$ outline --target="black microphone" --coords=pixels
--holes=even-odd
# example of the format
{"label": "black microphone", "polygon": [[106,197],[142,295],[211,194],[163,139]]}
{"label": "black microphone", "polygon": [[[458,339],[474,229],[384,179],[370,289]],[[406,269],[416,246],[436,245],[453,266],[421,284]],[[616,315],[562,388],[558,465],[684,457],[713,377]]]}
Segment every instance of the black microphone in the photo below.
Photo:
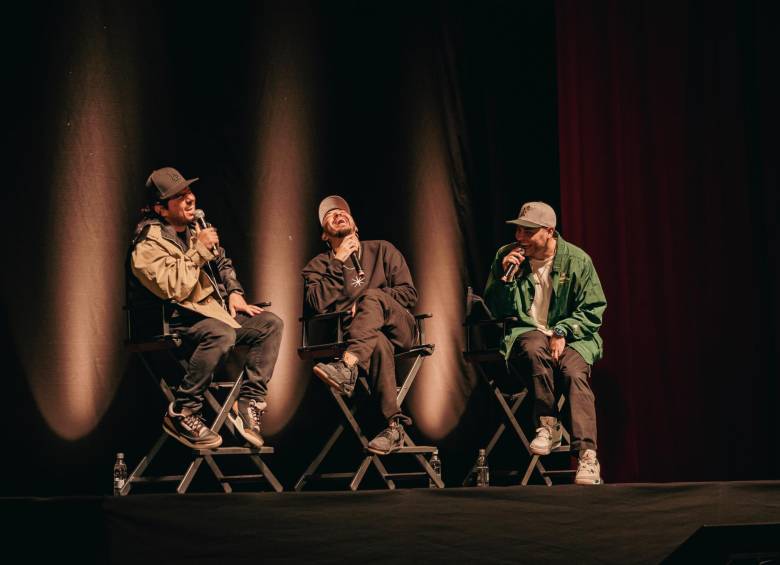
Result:
{"label": "black microphone", "polygon": [[350,256],[353,265],[357,272],[357,276],[360,278],[365,278],[365,274],[359,261],[357,254],[354,251]]}
{"label": "black microphone", "polygon": [[[201,229],[206,229],[209,227],[205,220],[205,212],[201,209],[195,209],[194,216]],[[212,251],[215,255],[219,255],[218,246],[213,244]]]}
{"label": "black microphone", "polygon": [[[514,263],[510,263],[501,279],[505,283],[510,282],[514,277],[519,266],[519,265]],[[524,249],[521,246],[517,246],[516,249],[519,249],[524,256],[525,253]]]}

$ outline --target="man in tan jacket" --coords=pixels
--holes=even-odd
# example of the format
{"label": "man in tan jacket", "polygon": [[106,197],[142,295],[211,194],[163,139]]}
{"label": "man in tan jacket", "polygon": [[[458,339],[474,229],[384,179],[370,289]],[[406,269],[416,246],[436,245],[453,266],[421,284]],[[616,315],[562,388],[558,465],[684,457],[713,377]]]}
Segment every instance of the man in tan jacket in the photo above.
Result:
{"label": "man in tan jacket", "polygon": [[263,446],[260,417],[266,408],[267,385],[271,378],[281,342],[283,323],[279,317],[247,302],[231,261],[220,246],[217,231],[214,227],[201,228],[195,220],[195,195],[189,186],[198,179],[185,180],[174,168],[166,167],[152,172],[146,183],[149,193],[149,205],[135,230],[130,258],[128,285],[130,308],[140,303],[164,300],[175,304],[169,327],[183,338],[183,351],[189,355],[187,373],[176,390],[163,421],[163,430],[188,447],[199,449],[219,447],[223,439],[205,425],[201,413],[205,391],[210,383],[216,366],[234,345],[249,345],[245,368],[246,378],[234,408],[238,416],[238,430],[248,442],[257,447]]}

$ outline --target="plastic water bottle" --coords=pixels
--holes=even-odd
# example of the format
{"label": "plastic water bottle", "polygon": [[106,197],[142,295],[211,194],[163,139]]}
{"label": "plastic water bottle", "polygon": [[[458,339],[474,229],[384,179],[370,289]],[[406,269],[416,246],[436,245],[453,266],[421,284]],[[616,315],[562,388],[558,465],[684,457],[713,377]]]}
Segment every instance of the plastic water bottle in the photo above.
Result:
{"label": "plastic water bottle", "polygon": [[485,449],[480,449],[479,452],[475,470],[476,472],[476,487],[489,487],[489,469],[487,461]]}
{"label": "plastic water bottle", "polygon": [[[439,457],[438,449],[436,449],[433,454],[429,462],[432,469],[438,478],[441,479],[441,461]],[[429,488],[438,488],[436,484],[433,479],[429,479]]]}
{"label": "plastic water bottle", "polygon": [[113,469],[113,494],[116,496],[120,496],[127,480],[127,467],[124,458],[124,453],[119,452],[117,456]]}

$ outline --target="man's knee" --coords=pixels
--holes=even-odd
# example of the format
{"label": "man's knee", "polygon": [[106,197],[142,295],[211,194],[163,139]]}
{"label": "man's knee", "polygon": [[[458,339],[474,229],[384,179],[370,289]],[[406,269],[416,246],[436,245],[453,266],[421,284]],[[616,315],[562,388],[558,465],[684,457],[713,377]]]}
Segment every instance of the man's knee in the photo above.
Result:
{"label": "man's knee", "polygon": [[385,295],[383,291],[379,289],[375,289],[366,289],[357,299],[358,303],[362,302],[371,301],[378,301],[382,299]]}
{"label": "man's knee", "polygon": [[589,387],[588,382],[590,375],[590,366],[582,357],[578,352],[567,346],[562,355],[560,361],[560,375],[562,379],[567,386],[574,386],[578,388]]}
{"label": "man's knee", "polygon": [[520,349],[520,353],[533,362],[548,360],[550,357],[549,340],[545,335],[537,331],[531,331],[518,337],[516,344]]}
{"label": "man's knee", "polygon": [[267,322],[269,329],[272,333],[281,333],[284,327],[284,323],[282,319],[277,315],[273,313],[269,312],[264,312],[265,317],[267,318]]}
{"label": "man's knee", "polygon": [[265,311],[250,319],[250,321],[254,320],[258,329],[263,329],[269,334],[281,333],[285,324],[282,319],[272,312]]}

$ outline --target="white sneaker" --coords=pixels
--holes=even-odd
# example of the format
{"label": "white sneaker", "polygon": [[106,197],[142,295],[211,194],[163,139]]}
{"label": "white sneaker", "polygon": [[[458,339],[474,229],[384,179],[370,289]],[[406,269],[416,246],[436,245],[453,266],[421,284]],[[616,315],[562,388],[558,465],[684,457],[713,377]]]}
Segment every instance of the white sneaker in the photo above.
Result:
{"label": "white sneaker", "polygon": [[579,457],[578,467],[575,478],[575,484],[586,485],[597,485],[602,484],[600,473],[600,465],[596,456],[596,451],[587,448]]}
{"label": "white sneaker", "polygon": [[540,417],[541,426],[536,429],[536,436],[530,444],[530,449],[533,454],[542,456],[549,455],[551,451],[561,445],[562,435],[559,422],[553,417]]}

